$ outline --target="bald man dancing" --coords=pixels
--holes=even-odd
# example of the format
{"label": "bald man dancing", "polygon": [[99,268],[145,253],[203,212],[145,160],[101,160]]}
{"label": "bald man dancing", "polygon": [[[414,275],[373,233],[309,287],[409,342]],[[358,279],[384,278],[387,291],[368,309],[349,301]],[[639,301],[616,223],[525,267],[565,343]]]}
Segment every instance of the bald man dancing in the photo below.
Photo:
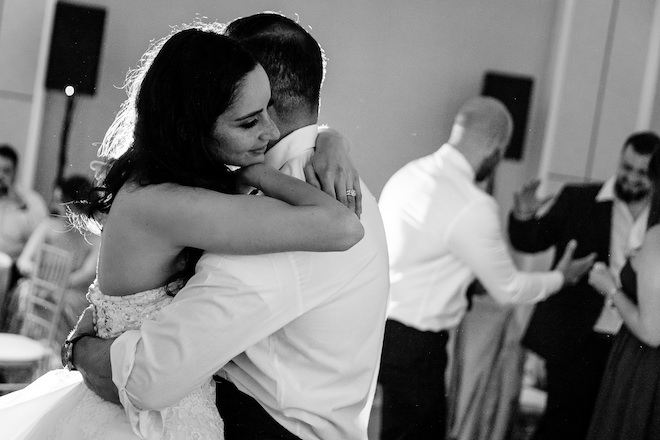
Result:
{"label": "bald man dancing", "polygon": [[510,114],[502,103],[492,98],[477,97],[466,101],[455,118],[449,140],[431,155],[412,161],[392,176],[384,188],[379,203],[384,222],[390,257],[391,292],[379,380],[383,388],[382,439],[444,439],[446,427],[445,376],[447,360],[446,345],[450,330],[459,324],[467,309],[466,288],[476,277],[498,302],[512,304],[533,303],[543,300],[566,284],[574,282],[588,270],[593,261],[593,256],[572,260],[573,247],[569,247],[553,272],[525,273],[516,270],[503,237],[496,201],[477,185],[492,175],[511,136],[513,125]]}

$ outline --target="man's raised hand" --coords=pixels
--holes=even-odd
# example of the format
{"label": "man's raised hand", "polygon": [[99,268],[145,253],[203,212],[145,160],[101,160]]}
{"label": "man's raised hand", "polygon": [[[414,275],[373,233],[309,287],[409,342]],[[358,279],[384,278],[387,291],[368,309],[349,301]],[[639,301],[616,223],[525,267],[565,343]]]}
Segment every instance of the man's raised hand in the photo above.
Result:
{"label": "man's raised hand", "polygon": [[517,220],[524,221],[531,219],[538,211],[542,207],[551,200],[554,196],[550,195],[540,199],[537,195],[537,190],[540,184],[540,180],[536,179],[526,184],[518,191],[514,193],[514,198],[513,215]]}

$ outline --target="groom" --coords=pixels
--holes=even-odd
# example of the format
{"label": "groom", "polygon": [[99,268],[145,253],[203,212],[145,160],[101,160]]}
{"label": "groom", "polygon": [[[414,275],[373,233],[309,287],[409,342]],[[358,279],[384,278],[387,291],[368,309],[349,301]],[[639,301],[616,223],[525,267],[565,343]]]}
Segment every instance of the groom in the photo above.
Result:
{"label": "groom", "polygon": [[[218,408],[225,422],[226,439],[366,439],[369,413],[374,394],[383,336],[389,285],[387,251],[381,219],[374,196],[362,185],[362,222],[366,231],[363,239],[347,252],[324,253],[296,252],[251,256],[203,255],[198,264],[196,273],[155,321],[148,322],[139,330],[129,331],[112,342],[85,336],[76,343],[74,362],[92,389],[108,400],[117,400],[117,390],[129,412],[134,409],[158,409],[174,404],[218,370]],[[274,105],[269,110],[283,137],[266,153],[266,162],[296,177],[303,178],[303,167],[312,154],[316,137],[320,89],[324,71],[322,52],[317,42],[296,22],[275,13],[262,13],[233,21],[225,33],[243,41],[270,75]]]}

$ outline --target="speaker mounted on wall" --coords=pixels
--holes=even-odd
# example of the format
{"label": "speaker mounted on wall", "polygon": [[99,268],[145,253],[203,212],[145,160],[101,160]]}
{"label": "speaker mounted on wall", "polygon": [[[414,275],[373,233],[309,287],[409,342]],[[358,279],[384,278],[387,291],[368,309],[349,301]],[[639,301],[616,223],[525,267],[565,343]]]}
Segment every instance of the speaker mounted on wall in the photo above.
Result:
{"label": "speaker mounted on wall", "polygon": [[511,114],[513,120],[514,126],[512,137],[504,153],[504,158],[515,160],[521,160],[522,157],[528,118],[529,108],[531,100],[533,88],[533,79],[530,77],[498,72],[486,72],[484,78],[482,93],[483,96],[489,96],[500,100],[507,108]]}
{"label": "speaker mounted on wall", "polygon": [[95,95],[106,13],[105,9],[101,8],[63,2],[57,2],[47,71],[46,88],[63,91],[68,86],[74,86],[76,94]]}

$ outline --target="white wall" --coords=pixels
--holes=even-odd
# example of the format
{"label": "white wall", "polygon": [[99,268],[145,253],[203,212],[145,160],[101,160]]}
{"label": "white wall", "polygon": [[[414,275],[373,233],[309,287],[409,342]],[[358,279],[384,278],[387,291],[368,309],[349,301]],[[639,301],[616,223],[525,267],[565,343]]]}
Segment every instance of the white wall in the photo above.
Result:
{"label": "white wall", "polygon": [[[499,172],[497,190],[506,209],[512,190],[536,173],[543,134],[547,89],[546,72],[552,44],[556,3],[540,0],[499,0],[495,2],[480,0],[418,0],[411,2],[388,0],[335,0],[243,1],[193,0],[184,2],[172,0],[68,0],[77,3],[106,7],[108,12],[97,96],[82,97],[78,103],[70,135],[70,165],[66,172],[86,172],[89,163],[95,156],[96,148],[125,95],[118,87],[122,85],[127,69],[133,67],[152,39],[166,35],[170,26],[190,21],[198,15],[223,21],[265,10],[281,11],[290,17],[299,16],[301,24],[311,27],[311,32],[323,46],[329,59],[327,79],[323,89],[321,121],[340,129],[354,144],[353,155],[364,179],[377,197],[390,175],[408,161],[434,151],[447,137],[453,115],[464,100],[479,93],[484,71],[495,70],[531,76],[536,79],[523,161],[504,163]],[[37,189],[48,194],[55,171],[65,100],[60,93],[48,92],[42,137],[43,146],[37,178]]]}
{"label": "white wall", "polygon": [[563,0],[558,30],[561,42],[553,52],[556,60],[552,76],[553,97],[550,103],[540,174],[545,180],[550,193],[556,192],[559,187],[568,182],[603,181],[612,175],[618,161],[623,142],[633,131],[650,128],[647,107],[652,107],[645,95],[654,95],[658,80],[657,67],[658,50],[660,46],[656,40],[660,37],[660,3],[650,1],[633,3],[617,0]]}
{"label": "white wall", "polygon": [[18,0],[0,1],[0,78],[0,142],[12,145],[19,155],[18,180],[19,184],[25,187],[33,186],[33,171],[38,154],[45,93],[42,86],[46,69],[46,61],[53,12],[54,0],[32,0],[28,3]]}

